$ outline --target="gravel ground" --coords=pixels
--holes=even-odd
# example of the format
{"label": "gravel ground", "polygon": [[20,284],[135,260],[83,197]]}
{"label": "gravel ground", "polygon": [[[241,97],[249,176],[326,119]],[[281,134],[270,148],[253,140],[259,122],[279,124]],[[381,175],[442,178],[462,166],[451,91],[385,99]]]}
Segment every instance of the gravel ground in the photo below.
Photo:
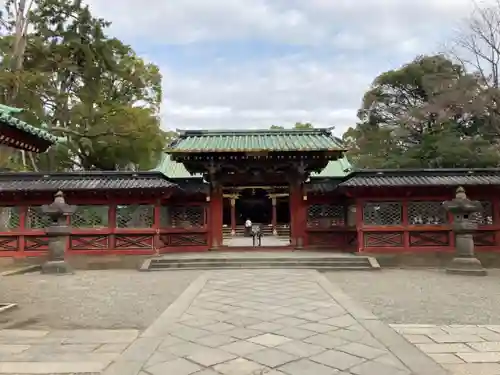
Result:
{"label": "gravel ground", "polygon": [[326,274],[330,281],[342,288],[344,292],[362,304],[380,318],[388,323],[449,324],[500,324],[500,269],[489,270],[489,275],[485,277],[472,277],[448,275],[441,270],[429,270],[383,270],[379,272],[331,272]]}
{"label": "gravel ground", "polygon": [[[59,276],[41,275],[37,273],[5,277],[1,277],[0,302],[16,302],[20,308],[0,314],[0,328],[43,329],[76,329],[80,328],[109,329],[146,329],[184,290],[201,272],[195,271],[157,272],[144,273],[131,270],[107,270],[103,271],[82,271],[70,276]],[[455,324],[500,324],[500,270],[490,270],[488,277],[470,277],[446,275],[442,270],[383,270],[379,272],[338,272],[326,273],[327,277],[352,297],[385,321],[389,323]]]}
{"label": "gravel ground", "polygon": [[5,302],[17,303],[19,308],[0,314],[0,328],[41,329],[77,329],[81,328],[108,329],[146,329],[184,290],[200,273],[196,271],[152,272],[140,272],[133,270],[107,270],[105,271],[78,271],[75,275],[63,276],[43,275],[36,273],[5,277],[1,277],[0,301]]}

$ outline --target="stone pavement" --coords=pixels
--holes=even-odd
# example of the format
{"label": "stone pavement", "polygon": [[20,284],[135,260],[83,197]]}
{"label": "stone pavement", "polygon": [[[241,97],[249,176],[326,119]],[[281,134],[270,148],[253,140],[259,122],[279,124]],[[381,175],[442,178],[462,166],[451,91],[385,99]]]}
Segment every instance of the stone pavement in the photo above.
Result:
{"label": "stone pavement", "polygon": [[500,375],[500,326],[396,324],[389,327],[358,305],[322,275],[312,270],[225,270],[207,272],[195,280],[165,312],[142,334],[137,330],[0,330],[0,374],[157,375],[310,375],[445,375]]}
{"label": "stone pavement", "polygon": [[99,374],[125,350],[139,336],[139,331],[135,330],[79,330],[57,331],[25,330],[0,330],[0,374]]}
{"label": "stone pavement", "polygon": [[212,271],[201,276],[145,331],[105,370],[104,375],[162,375],[166,374],[185,375],[255,375],[259,374],[276,375],[443,375],[447,373],[442,367],[370,313],[360,308],[348,297],[315,270],[239,270],[235,271]]}
{"label": "stone pavement", "polygon": [[393,324],[392,327],[403,335],[408,341],[413,343],[432,358],[456,375],[500,375],[500,325],[456,325],[442,326],[426,324]]}

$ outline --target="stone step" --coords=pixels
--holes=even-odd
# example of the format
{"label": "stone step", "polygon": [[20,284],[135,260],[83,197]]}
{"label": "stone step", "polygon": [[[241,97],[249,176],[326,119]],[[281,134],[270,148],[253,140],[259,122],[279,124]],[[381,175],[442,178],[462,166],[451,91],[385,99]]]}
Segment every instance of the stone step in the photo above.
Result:
{"label": "stone step", "polygon": [[[236,231],[234,235],[229,231],[225,232],[223,232],[223,237],[236,237],[234,236],[242,237],[245,235],[245,231]],[[291,235],[290,234],[289,232],[280,232],[278,231],[276,236],[279,237],[287,238]],[[264,237],[268,237],[275,236],[271,230],[267,231],[263,231],[262,233]]]}
{"label": "stone step", "polygon": [[[266,236],[265,235],[261,238],[265,239],[269,239],[270,238],[275,239],[281,241],[290,241],[290,236],[284,236],[286,235],[281,236],[277,235],[279,236],[270,235]],[[249,237],[245,237],[243,234],[239,235],[237,234],[233,236],[234,235],[227,234],[229,235],[224,235],[223,238],[225,240],[229,240],[235,238],[248,238],[251,242],[253,238]]]}
{"label": "stone step", "polygon": [[[288,266],[262,265],[245,265],[244,267],[231,265],[226,267],[219,267],[209,264],[207,265],[201,265],[181,267],[161,268],[151,268],[146,271],[166,271],[187,270],[197,270],[232,269],[311,269],[329,271],[373,271],[378,269],[365,266],[345,266],[341,267],[329,266],[317,266],[313,267],[301,265],[292,266]],[[147,270],[140,270],[145,271]]]}
{"label": "stone step", "polygon": [[[271,226],[266,225],[262,227],[263,234],[264,233],[272,233],[273,230]],[[277,232],[280,233],[288,233],[290,232],[290,228],[281,227],[277,227]],[[234,229],[236,233],[244,233],[245,231],[245,227],[243,226],[238,226]],[[231,228],[229,227],[223,227],[223,233],[231,233]]]}
{"label": "stone step", "polygon": [[210,262],[231,263],[253,263],[270,262],[293,263],[319,263],[358,264],[367,264],[368,259],[364,257],[352,257],[330,258],[308,258],[304,257],[298,258],[279,257],[274,259],[266,258],[170,258],[166,259],[158,258],[152,258],[151,260],[153,264],[161,263],[162,264],[174,264],[187,262],[194,263]]}
{"label": "stone step", "polygon": [[335,257],[306,257],[280,256],[275,258],[269,257],[240,257],[236,255],[235,256],[223,258],[219,257],[208,257],[204,256],[196,258],[195,256],[187,257],[180,256],[177,258],[170,256],[162,258],[152,258],[145,261],[141,267],[141,271],[160,270],[191,269],[213,269],[268,268],[289,268],[312,269],[347,270],[375,270],[380,268],[376,260],[373,258],[362,256],[350,256],[342,255]]}

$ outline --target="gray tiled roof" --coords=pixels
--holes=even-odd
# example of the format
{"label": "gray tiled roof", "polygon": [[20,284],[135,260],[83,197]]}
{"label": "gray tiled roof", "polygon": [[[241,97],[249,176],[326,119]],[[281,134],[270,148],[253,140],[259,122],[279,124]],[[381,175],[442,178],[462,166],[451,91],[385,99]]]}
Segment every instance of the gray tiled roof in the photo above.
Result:
{"label": "gray tiled roof", "polygon": [[179,188],[178,192],[185,194],[203,194],[208,195],[210,191],[210,185],[202,180],[201,178],[191,178],[189,179],[173,179]]}
{"label": "gray tiled roof", "polygon": [[369,187],[414,186],[428,186],[491,185],[500,185],[500,169],[473,169],[467,170],[463,169],[419,170],[400,170],[396,171],[390,170],[382,171],[361,171],[355,172],[348,177],[340,186],[351,187]]}
{"label": "gray tiled roof", "polygon": [[316,179],[312,179],[307,183],[305,185],[306,192],[311,193],[326,193],[334,191],[342,181],[342,179],[336,178],[332,178],[328,179],[322,179],[320,180]]}
{"label": "gray tiled roof", "polygon": [[176,185],[166,179],[163,174],[154,172],[96,172],[52,173],[48,174],[40,173],[24,173],[0,173],[0,192],[13,191],[52,191],[61,190],[65,191],[86,190],[95,190],[136,189],[163,189],[176,187]]}

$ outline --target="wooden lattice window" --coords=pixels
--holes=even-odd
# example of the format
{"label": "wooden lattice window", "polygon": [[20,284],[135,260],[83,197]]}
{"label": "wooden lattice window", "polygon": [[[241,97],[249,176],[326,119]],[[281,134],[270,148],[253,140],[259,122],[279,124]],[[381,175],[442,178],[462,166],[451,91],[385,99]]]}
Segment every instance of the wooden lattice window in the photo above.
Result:
{"label": "wooden lattice window", "polygon": [[327,228],[337,226],[341,226],[345,225],[345,207],[341,205],[323,204],[313,204],[308,207],[307,216],[307,226],[311,228]]}
{"label": "wooden lattice window", "polygon": [[118,205],[116,211],[116,224],[118,228],[150,228],[153,226],[154,218],[154,205]]}
{"label": "wooden lattice window", "polygon": [[448,223],[448,216],[441,202],[433,201],[416,201],[408,203],[408,223],[411,225],[442,225]]}
{"label": "wooden lattice window", "polygon": [[107,228],[109,225],[108,212],[109,214],[109,207],[104,205],[78,205],[74,214],[70,217],[71,224],[73,228]]}
{"label": "wooden lattice window", "polygon": [[363,211],[363,223],[367,225],[385,226],[390,225],[402,225],[402,206],[401,202],[368,202],[364,204]]}
{"label": "wooden lattice window", "polygon": [[482,210],[478,212],[473,214],[471,217],[472,220],[479,225],[492,225],[494,222],[493,204],[489,201],[481,201],[482,209]]}
{"label": "wooden lattice window", "polygon": [[162,227],[183,228],[183,229],[192,228],[199,228],[205,225],[205,206],[196,206],[174,206],[170,207],[166,206],[162,207],[160,215],[160,220]]}
{"label": "wooden lattice window", "polygon": [[20,207],[12,206],[4,206],[0,208],[0,232],[7,232],[18,229],[20,226],[20,214],[21,210]]}
{"label": "wooden lattice window", "polygon": [[32,206],[27,208],[26,223],[26,228],[33,229],[44,229],[49,226],[51,222],[48,216],[42,212],[41,206]]}

